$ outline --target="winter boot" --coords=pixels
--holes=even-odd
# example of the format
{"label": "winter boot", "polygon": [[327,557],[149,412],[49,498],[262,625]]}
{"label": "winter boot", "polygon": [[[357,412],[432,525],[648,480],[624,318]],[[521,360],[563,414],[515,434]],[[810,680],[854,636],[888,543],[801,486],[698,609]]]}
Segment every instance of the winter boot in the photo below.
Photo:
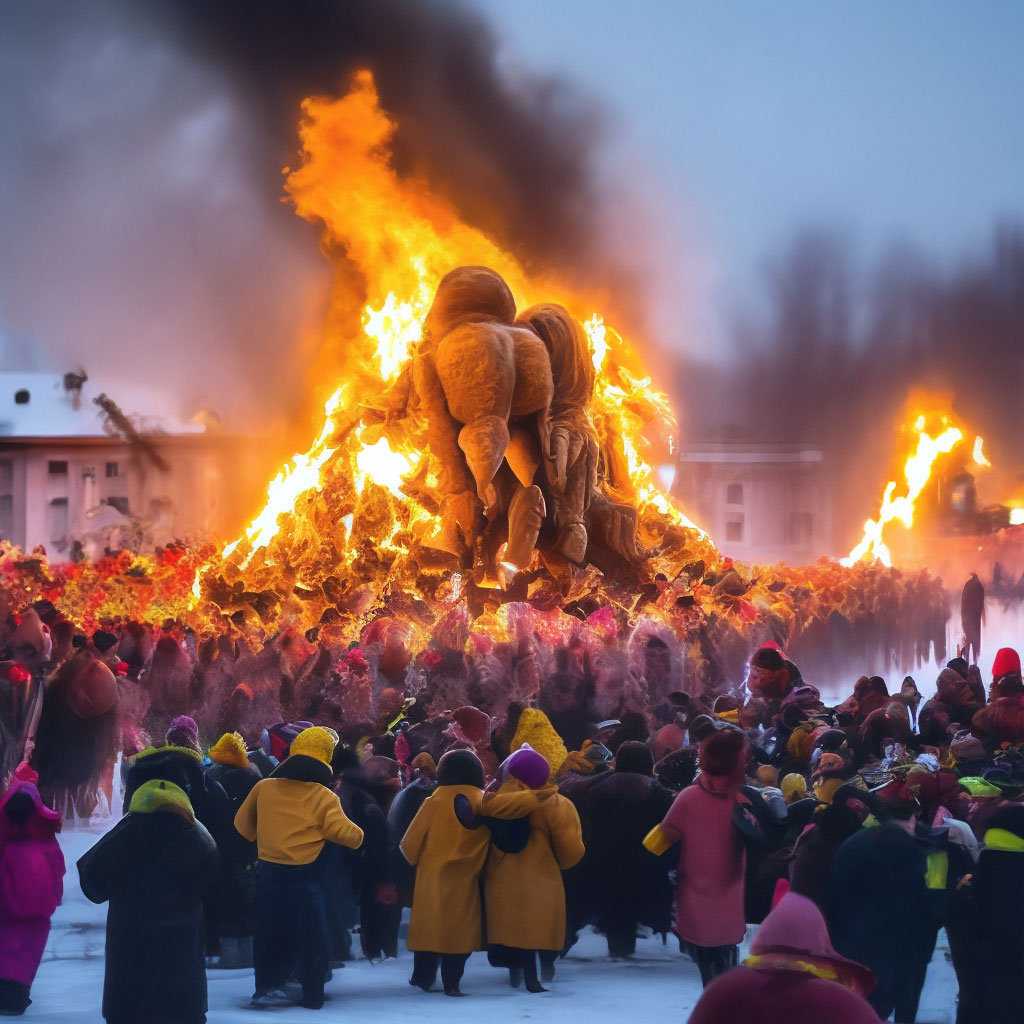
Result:
{"label": "winter boot", "polygon": [[541,993],[549,991],[542,986],[537,973],[537,969],[536,956],[531,954],[524,965],[523,970],[526,992],[533,993]]}

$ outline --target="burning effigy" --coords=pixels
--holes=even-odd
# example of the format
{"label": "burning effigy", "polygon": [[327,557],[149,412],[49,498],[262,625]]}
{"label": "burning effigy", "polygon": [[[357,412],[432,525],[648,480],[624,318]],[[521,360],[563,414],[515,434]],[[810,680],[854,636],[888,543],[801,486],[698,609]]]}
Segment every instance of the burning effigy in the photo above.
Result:
{"label": "burning effigy", "polygon": [[[595,311],[592,299],[523,266],[414,178],[395,173],[388,152],[395,126],[379,105],[372,77],[360,72],[345,97],[305,101],[301,165],[288,173],[285,188],[299,215],[323,226],[323,249],[334,264],[336,283],[316,372],[324,412],[313,441],[269,482],[263,507],[238,537],[223,545],[200,540],[68,565],[0,548],[0,619],[10,624],[31,607],[53,639],[53,687],[40,741],[49,795],[88,814],[89,793],[110,776],[115,751],[108,723],[120,714],[120,747],[133,750],[161,737],[172,718],[187,711],[207,738],[236,730],[251,742],[270,721],[310,720],[330,725],[350,742],[381,735],[407,700],[416,700],[423,725],[462,706],[503,722],[513,708],[536,702],[570,739],[597,721],[642,716],[675,693],[705,701],[742,688],[751,652],[767,642],[785,649],[810,682],[840,677],[856,658],[882,671],[945,659],[950,599],[940,579],[928,571],[893,568],[881,532],[894,517],[907,524],[924,480],[909,474],[907,499],[892,499],[894,484],[847,564],[754,567],[732,562],[661,488],[652,464],[652,444],[677,430],[666,397],[655,389],[638,352]],[[26,705],[13,655],[6,666],[23,755]],[[924,479],[936,455],[956,443],[948,432],[930,447]],[[89,762],[88,778],[71,766]]]}

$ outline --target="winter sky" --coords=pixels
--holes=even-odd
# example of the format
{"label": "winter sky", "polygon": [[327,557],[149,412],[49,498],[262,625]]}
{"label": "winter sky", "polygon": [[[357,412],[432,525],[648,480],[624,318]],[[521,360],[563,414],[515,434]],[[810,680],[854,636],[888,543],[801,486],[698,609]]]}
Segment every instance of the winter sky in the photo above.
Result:
{"label": "winter sky", "polygon": [[919,246],[932,259],[943,261],[983,243],[997,218],[1024,216],[1024,141],[1019,103],[1024,93],[1024,4],[1016,0],[748,0],[643,0],[626,6],[616,0],[471,0],[491,21],[503,41],[507,65],[557,73],[600,99],[614,115],[608,141],[621,154],[643,153],[671,202],[687,250],[699,252],[700,271],[715,303],[756,300],[758,276],[765,257],[801,226],[825,225],[848,233],[859,254],[868,257],[897,241]]}

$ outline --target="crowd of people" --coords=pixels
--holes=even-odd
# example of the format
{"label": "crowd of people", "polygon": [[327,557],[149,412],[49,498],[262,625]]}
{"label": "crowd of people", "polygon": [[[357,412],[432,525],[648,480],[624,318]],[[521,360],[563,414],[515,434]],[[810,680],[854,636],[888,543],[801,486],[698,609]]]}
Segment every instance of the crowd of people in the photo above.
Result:
{"label": "crowd of people", "polygon": [[[247,657],[225,635],[196,650],[175,626],[76,633],[41,603],[9,622],[0,673],[0,735],[7,788],[0,803],[0,1012],[24,1013],[62,887],[61,818],[85,817],[123,793],[122,818],[77,863],[85,897],[108,906],[103,1016],[111,1024],[205,1022],[207,970],[251,966],[254,1006],[322,1006],[329,972],[353,956],[353,933],[370,960],[398,956],[406,907],[412,986],[460,997],[466,959],[481,950],[515,987],[542,993],[585,928],[595,927],[617,959],[634,956],[638,934],[673,935],[698,968],[705,990],[690,1020],[704,1024],[756,1014],[760,1021],[913,1021],[940,927],[945,927],[960,988],[957,1024],[1001,1024],[1022,1019],[1014,969],[1024,954],[1024,939],[1015,923],[1024,912],[1024,684],[1016,652],[999,650],[987,691],[977,667],[958,657],[943,668],[927,701],[909,675],[892,688],[879,676],[862,676],[843,700],[830,705],[777,645],[758,647],[732,689],[711,699],[674,689],[657,636],[646,638],[643,674],[632,673],[611,648],[569,647],[542,668],[513,644],[488,650],[469,675],[456,646],[411,657],[399,629],[387,623],[326,668],[308,636],[285,633]],[[738,948],[751,924],[760,926],[741,966]]]}

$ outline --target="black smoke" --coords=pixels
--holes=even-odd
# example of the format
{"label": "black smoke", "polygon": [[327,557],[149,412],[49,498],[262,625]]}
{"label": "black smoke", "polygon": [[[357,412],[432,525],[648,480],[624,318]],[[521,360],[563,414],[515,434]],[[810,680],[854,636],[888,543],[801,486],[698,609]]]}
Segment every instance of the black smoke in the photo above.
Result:
{"label": "black smoke", "polygon": [[0,224],[0,322],[7,336],[4,351],[8,365],[61,370],[81,365],[113,395],[142,381],[193,404],[204,400],[228,413],[268,419],[300,409],[324,317],[331,274],[317,250],[317,231],[282,202],[282,168],[296,163],[301,99],[311,94],[341,95],[355,69],[368,66],[375,74],[382,102],[398,123],[395,159],[398,171],[421,174],[467,218],[534,267],[556,268],[600,287],[604,273],[594,235],[599,205],[592,167],[601,133],[598,112],[554,79],[508,77],[499,69],[497,40],[479,16],[448,0],[103,0],[70,4],[51,0],[5,0],[0,12]]}

